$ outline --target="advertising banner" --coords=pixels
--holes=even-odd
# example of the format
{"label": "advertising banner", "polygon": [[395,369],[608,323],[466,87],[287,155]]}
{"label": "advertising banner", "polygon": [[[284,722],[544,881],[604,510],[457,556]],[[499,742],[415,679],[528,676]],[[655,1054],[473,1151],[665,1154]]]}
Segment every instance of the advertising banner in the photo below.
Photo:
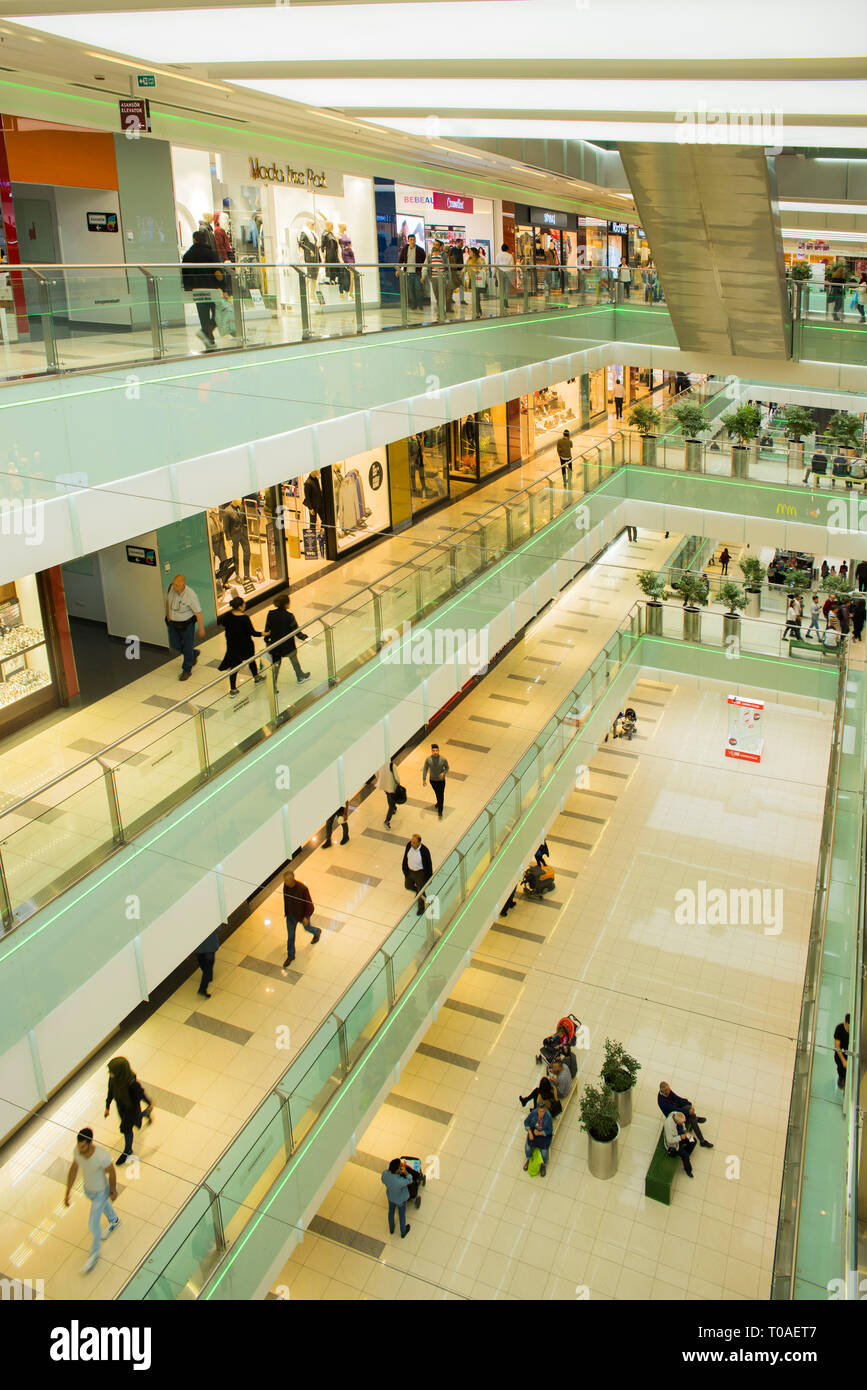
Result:
{"label": "advertising banner", "polygon": [[725,751],[726,756],[760,763],[764,745],[761,729],[764,702],[729,695],[728,700],[728,736]]}

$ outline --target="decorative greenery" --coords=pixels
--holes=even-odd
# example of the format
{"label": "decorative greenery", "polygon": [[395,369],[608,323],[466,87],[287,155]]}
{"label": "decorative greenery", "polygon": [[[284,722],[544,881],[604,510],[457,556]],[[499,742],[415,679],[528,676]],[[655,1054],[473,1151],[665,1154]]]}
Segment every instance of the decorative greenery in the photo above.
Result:
{"label": "decorative greenery", "polygon": [[786,410],[784,420],[784,433],[786,438],[794,442],[800,442],[806,436],[812,433],[815,427],[812,411],[807,408],[796,405],[789,405]]}
{"label": "decorative greenery", "polygon": [[852,581],[848,577],[843,577],[829,574],[825,578],[821,580],[821,590],[826,593],[830,593],[835,594],[839,597],[851,595],[854,591],[854,586]]}
{"label": "decorative greenery", "polygon": [[659,602],[666,594],[666,581],[660,574],[652,570],[644,570],[637,573],[637,582],[642,592],[650,602]]}
{"label": "decorative greenery", "polygon": [[615,1093],[623,1093],[633,1088],[637,1081],[637,1075],[642,1065],[626,1051],[621,1043],[606,1038],[604,1042],[604,1057],[600,1075],[606,1086]]}
{"label": "decorative greenery", "polygon": [[641,436],[646,436],[655,432],[662,420],[662,413],[648,404],[639,402],[633,408],[628,417],[628,423],[636,429]]}
{"label": "decorative greenery", "polygon": [[850,448],[856,451],[861,444],[863,431],[860,416],[845,411],[836,413],[831,419],[824,433],[839,447]]}
{"label": "decorative greenery", "polygon": [[812,278],[812,268],[809,262],[803,261],[797,261],[789,269],[789,276],[792,280],[799,281],[805,281]]}
{"label": "decorative greenery", "polygon": [[686,439],[694,439],[710,428],[710,421],[706,412],[701,406],[686,401],[673,407],[671,411],[672,417]]}
{"label": "decorative greenery", "polygon": [[737,616],[737,610],[745,610],[747,603],[747,598],[744,588],[733,580],[726,580],[719,586],[718,597],[727,607],[727,616]]}
{"label": "decorative greenery", "polygon": [[685,571],[680,580],[672,586],[684,600],[684,608],[695,609],[708,603],[708,586],[705,580],[700,576]]}
{"label": "decorative greenery", "polygon": [[789,569],[784,572],[784,580],[788,591],[798,594],[801,594],[811,587],[812,581],[810,572],[804,570],[794,569]]}
{"label": "decorative greenery", "polygon": [[751,591],[760,591],[767,573],[767,568],[757,557],[747,555],[740,560],[738,566],[744,578],[746,588]]}
{"label": "decorative greenery", "polygon": [[613,1093],[604,1083],[601,1087],[586,1086],[578,1101],[580,1125],[592,1138],[600,1142],[610,1142],[616,1138],[619,1129],[617,1102]]}
{"label": "decorative greenery", "polygon": [[742,446],[747,444],[759,435],[761,428],[761,412],[758,407],[743,402],[734,410],[721,415],[721,421],[731,439],[736,440],[738,444]]}

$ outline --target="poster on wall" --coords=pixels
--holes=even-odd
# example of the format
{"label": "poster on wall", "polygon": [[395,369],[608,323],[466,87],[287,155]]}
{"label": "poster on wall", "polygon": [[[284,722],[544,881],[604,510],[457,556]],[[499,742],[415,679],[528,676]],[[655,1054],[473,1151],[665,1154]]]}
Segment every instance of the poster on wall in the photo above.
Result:
{"label": "poster on wall", "polygon": [[761,729],[764,702],[729,695],[728,700],[728,736],[725,751],[726,756],[760,763],[764,745]]}

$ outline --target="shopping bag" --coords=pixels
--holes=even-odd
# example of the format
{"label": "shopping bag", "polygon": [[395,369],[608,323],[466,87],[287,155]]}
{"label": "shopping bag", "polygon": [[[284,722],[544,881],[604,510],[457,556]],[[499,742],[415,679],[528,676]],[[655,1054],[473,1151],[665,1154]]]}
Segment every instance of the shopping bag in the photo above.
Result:
{"label": "shopping bag", "polygon": [[399,784],[396,788],[394,795],[396,804],[401,805],[405,804],[407,800],[407,791],[405,787]]}
{"label": "shopping bag", "polygon": [[221,335],[234,335],[236,331],[234,308],[233,303],[220,295],[217,299],[215,306],[216,314],[216,326]]}
{"label": "shopping bag", "polygon": [[538,1147],[534,1147],[530,1159],[528,1167],[528,1172],[529,1176],[538,1176],[540,1172],[542,1164],[542,1159],[541,1152]]}

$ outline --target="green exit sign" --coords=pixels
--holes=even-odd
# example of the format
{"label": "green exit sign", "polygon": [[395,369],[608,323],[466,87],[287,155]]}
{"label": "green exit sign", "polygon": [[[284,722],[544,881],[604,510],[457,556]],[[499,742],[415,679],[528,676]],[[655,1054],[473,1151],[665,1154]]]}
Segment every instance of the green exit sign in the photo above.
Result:
{"label": "green exit sign", "polygon": [[154,75],[146,74],[139,74],[137,77],[137,86],[140,88],[154,88],[156,84]]}

